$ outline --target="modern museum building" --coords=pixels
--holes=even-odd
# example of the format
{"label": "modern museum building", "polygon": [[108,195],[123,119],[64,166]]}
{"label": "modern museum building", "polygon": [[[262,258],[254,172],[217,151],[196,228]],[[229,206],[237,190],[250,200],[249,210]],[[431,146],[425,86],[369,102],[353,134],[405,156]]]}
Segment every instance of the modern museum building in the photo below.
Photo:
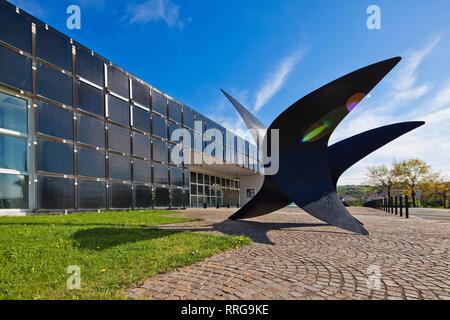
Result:
{"label": "modern museum building", "polygon": [[[218,124],[153,87],[104,58],[6,1],[0,1],[0,213],[14,213],[122,209],[239,206],[247,202],[256,190],[243,186],[242,180],[256,178],[261,171],[256,146],[232,133]],[[228,137],[220,141],[223,145],[222,152],[212,155],[225,161],[221,164],[173,164],[170,153],[178,141],[171,141],[173,131],[180,128],[187,129],[196,140],[185,152],[201,155],[212,141],[206,135],[207,130],[215,128]]]}

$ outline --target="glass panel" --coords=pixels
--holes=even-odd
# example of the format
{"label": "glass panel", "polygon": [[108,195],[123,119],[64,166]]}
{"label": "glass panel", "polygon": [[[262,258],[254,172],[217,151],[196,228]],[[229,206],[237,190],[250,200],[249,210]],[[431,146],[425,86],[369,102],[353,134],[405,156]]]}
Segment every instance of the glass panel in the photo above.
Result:
{"label": "glass panel", "polygon": [[161,114],[165,116],[167,116],[167,99],[162,95],[154,91],[152,93],[152,110]]}
{"label": "glass panel", "polygon": [[171,194],[171,207],[176,208],[182,208],[183,206],[183,191],[184,190],[180,189],[173,188]]}
{"label": "glass panel", "polygon": [[109,154],[109,175],[110,179],[120,180],[125,181],[130,181],[131,179],[131,162],[129,157],[126,157],[118,155],[113,154]]}
{"label": "glass panel", "polygon": [[98,57],[94,56],[86,50],[82,48],[77,48],[76,59],[76,69],[77,75],[83,78],[100,86],[104,87],[104,63]]}
{"label": "glass panel", "polygon": [[100,147],[105,147],[105,126],[103,121],[92,118],[84,115],[78,114],[77,118],[78,132],[78,141],[82,143]]}
{"label": "glass panel", "polygon": [[71,71],[72,69],[72,46],[69,39],[53,30],[47,30],[42,26],[38,26],[36,31],[36,56],[42,59],[66,70]]}
{"label": "glass panel", "polygon": [[155,207],[165,207],[165,208],[169,207],[170,203],[170,191],[168,188],[156,187],[155,190]]}
{"label": "glass panel", "polygon": [[137,181],[147,183],[151,183],[151,164],[148,162],[143,160],[137,159],[133,159],[133,181]]}
{"label": "glass panel", "polygon": [[167,125],[166,120],[161,117],[156,115],[157,114],[153,114],[152,119],[152,129],[153,135],[155,135],[159,137],[167,139]]}
{"label": "glass panel", "polygon": [[197,173],[197,176],[198,180],[197,180],[199,184],[203,184],[203,180],[204,182],[203,178],[203,174],[201,173]]}
{"label": "glass panel", "polygon": [[72,78],[61,72],[38,62],[37,69],[37,94],[55,101],[68,105],[72,105]]}
{"label": "glass panel", "polygon": [[196,183],[197,181],[197,174],[195,172],[191,172],[190,175],[191,184],[192,183]]}
{"label": "glass panel", "polygon": [[43,171],[64,174],[73,174],[73,146],[69,144],[65,144],[57,142],[49,141],[38,139],[37,154],[37,168],[39,171]]}
{"label": "glass panel", "polygon": [[133,101],[134,101],[146,107],[149,107],[150,99],[150,89],[145,85],[134,80],[132,81],[132,85]]}
{"label": "glass panel", "polygon": [[152,188],[147,186],[138,185],[134,187],[135,197],[135,207],[138,208],[151,208],[153,205],[153,199]]}
{"label": "glass panel", "polygon": [[69,140],[73,140],[73,114],[70,110],[45,103],[41,101],[37,101],[37,132],[43,134]]}
{"label": "glass panel", "polygon": [[191,207],[198,207],[198,198],[194,196],[195,197],[191,197]]}
{"label": "glass panel", "polygon": [[79,148],[77,153],[78,155],[78,175],[91,177],[104,178],[105,176],[105,153],[85,148]]}
{"label": "glass panel", "polygon": [[194,114],[190,109],[184,108],[183,111],[183,124],[187,127],[191,129],[194,129]]}
{"label": "glass panel", "polygon": [[191,184],[190,188],[192,196],[193,195],[197,195],[197,185],[193,184]]}
{"label": "glass panel", "polygon": [[188,171],[184,171],[184,187],[188,188],[190,183],[189,180],[189,176],[190,176]]}
{"label": "glass panel", "polygon": [[126,126],[130,126],[130,118],[129,103],[121,99],[115,97],[109,94],[108,99],[108,118],[113,121],[120,123]]}
{"label": "glass panel", "polygon": [[153,142],[153,150],[152,154],[153,156],[153,160],[166,163],[168,162],[168,152],[167,143],[160,140],[154,139]]}
{"label": "glass panel", "polygon": [[132,204],[132,189],[131,185],[125,184],[120,184],[114,183],[109,185],[110,195],[110,207],[113,208],[131,208]]}
{"label": "glass panel", "polygon": [[0,135],[0,168],[21,171],[27,171],[27,153],[26,149],[28,144],[24,138],[20,138],[3,135]]}
{"label": "glass panel", "polygon": [[0,12],[0,40],[4,41],[15,47],[31,53],[31,41],[32,37],[31,30],[31,23],[22,15],[18,14],[10,8],[6,7],[2,5]]}
{"label": "glass panel", "polygon": [[0,46],[0,82],[16,88],[24,90],[28,92],[32,92],[32,60],[26,56],[20,55],[4,47]]}
{"label": "glass panel", "polygon": [[189,201],[190,197],[189,194],[189,190],[184,190],[183,199],[184,208],[185,207],[189,207],[190,205]]}
{"label": "glass panel", "polygon": [[29,188],[28,177],[19,175],[0,174],[0,209],[28,209],[28,192]]}
{"label": "glass panel", "polygon": [[133,108],[133,126],[138,129],[143,131],[150,132],[150,117],[149,113],[145,110],[135,106]]}
{"label": "glass panel", "polygon": [[104,96],[103,92],[94,87],[91,86],[80,81],[77,81],[77,107],[83,110],[103,117],[105,113],[104,109]]}
{"label": "glass panel", "polygon": [[124,73],[113,67],[108,67],[108,89],[126,98],[130,97],[129,96],[129,82],[128,77]]}
{"label": "glass panel", "polygon": [[39,177],[37,187],[37,203],[39,209],[74,209],[74,180],[70,179],[57,178],[51,177]]}
{"label": "glass panel", "polygon": [[179,104],[173,101],[169,100],[168,106],[168,110],[169,118],[179,123],[183,122],[182,121],[182,106]]}
{"label": "glass panel", "polygon": [[183,138],[177,139],[172,139],[173,132],[177,129],[179,129],[181,128],[180,125],[179,125],[175,123],[170,121],[169,124],[169,140],[177,143],[183,140],[181,139]]}
{"label": "glass panel", "polygon": [[104,182],[89,181],[83,180],[78,180],[78,205],[80,209],[99,209],[106,208],[106,187]]}
{"label": "glass panel", "polygon": [[153,177],[154,183],[158,184],[162,184],[164,185],[169,184],[169,173],[168,168],[160,164],[154,164],[153,169]]}
{"label": "glass panel", "polygon": [[133,133],[133,153],[134,155],[149,159],[151,158],[151,141],[149,137],[138,133]]}
{"label": "glass panel", "polygon": [[17,98],[6,94],[0,93],[0,128],[6,129],[23,133],[27,133],[28,129],[27,122],[27,101],[22,99]]}
{"label": "glass panel", "polygon": [[181,169],[179,168],[171,168],[170,173],[170,181],[171,185],[176,186],[183,186],[184,183],[183,178],[183,173]]}
{"label": "glass panel", "polygon": [[130,153],[131,146],[129,145],[131,144],[130,139],[130,131],[127,129],[119,127],[112,125],[110,125],[108,131],[108,135],[109,149],[124,153]]}

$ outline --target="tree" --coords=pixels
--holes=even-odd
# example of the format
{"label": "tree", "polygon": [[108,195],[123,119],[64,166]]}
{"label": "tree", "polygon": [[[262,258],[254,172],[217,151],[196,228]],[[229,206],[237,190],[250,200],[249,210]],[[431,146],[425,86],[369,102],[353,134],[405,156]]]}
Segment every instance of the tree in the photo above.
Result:
{"label": "tree", "polygon": [[405,188],[407,192],[411,194],[412,204],[413,207],[416,207],[416,195],[418,190],[421,183],[426,181],[430,177],[431,173],[432,175],[430,166],[423,161],[418,159],[411,159],[398,162],[394,162],[394,166],[393,171],[394,175],[398,178],[399,183]]}
{"label": "tree", "polygon": [[[435,186],[436,192],[437,194],[442,197],[443,207],[446,208],[447,206],[447,197],[450,193],[450,181],[447,181],[441,180],[436,183],[436,188]],[[449,206],[450,208],[450,203]]]}
{"label": "tree", "polygon": [[395,176],[393,170],[388,168],[384,165],[380,165],[382,166],[377,166],[369,167],[367,175],[369,179],[371,185],[373,185],[377,187],[386,193],[388,197],[391,197],[394,186],[396,181]]}

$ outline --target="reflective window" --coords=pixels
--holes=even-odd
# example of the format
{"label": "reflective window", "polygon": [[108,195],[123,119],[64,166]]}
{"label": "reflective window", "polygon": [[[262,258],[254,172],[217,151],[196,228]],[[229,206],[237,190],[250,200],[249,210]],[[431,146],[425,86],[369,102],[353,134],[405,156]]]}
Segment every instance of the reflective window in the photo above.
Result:
{"label": "reflective window", "polygon": [[74,209],[74,180],[70,179],[59,178],[49,177],[42,177],[38,177],[37,192],[37,203],[39,209]]}
{"label": "reflective window", "polygon": [[152,154],[153,156],[153,160],[166,163],[168,162],[168,152],[167,143],[160,140],[154,139],[153,142],[152,147],[153,145],[153,150]]}
{"label": "reflective window", "polygon": [[79,209],[99,209],[106,208],[106,187],[104,182],[91,181],[83,180],[78,180],[78,203]]}
{"label": "reflective window", "polygon": [[27,133],[28,129],[27,122],[27,106],[28,104],[26,100],[20,99],[6,94],[0,93],[0,128],[6,129],[23,133]]}
{"label": "reflective window", "polygon": [[110,207],[113,208],[120,208],[122,209],[127,208],[131,208],[132,204],[132,189],[131,185],[120,183],[122,184],[114,183],[109,185],[110,199]]}
{"label": "reflective window", "polygon": [[126,98],[130,97],[129,96],[129,78],[124,73],[113,67],[108,67],[108,89]]}
{"label": "reflective window", "polygon": [[1,40],[15,47],[31,53],[31,41],[32,37],[31,30],[31,23],[22,15],[18,14],[13,10],[2,5],[0,12],[0,40]]}
{"label": "reflective window", "polygon": [[94,55],[90,52],[82,48],[77,48],[76,59],[76,69],[77,75],[83,78],[100,86],[104,87],[104,65],[103,61]]}
{"label": "reflective window", "polygon": [[110,125],[108,129],[108,137],[109,149],[120,152],[125,153],[130,153],[130,132],[128,129],[112,125]]}
{"label": "reflective window", "polygon": [[167,98],[157,92],[153,91],[152,94],[152,110],[161,114],[165,116],[167,116]]}
{"label": "reflective window", "polygon": [[182,208],[183,206],[183,191],[184,190],[180,189],[173,188],[171,191],[171,207],[176,208]]}
{"label": "reflective window", "polygon": [[170,206],[170,191],[168,188],[156,187],[155,190],[155,207],[162,207],[166,208]]}
{"label": "reflective window", "polygon": [[153,198],[152,191],[151,187],[147,186],[137,185],[134,187],[135,197],[135,208],[151,208],[153,205]]}
{"label": "reflective window", "polygon": [[192,183],[197,183],[197,174],[195,172],[191,172],[190,175],[190,179]]}
{"label": "reflective window", "polygon": [[41,171],[64,174],[73,174],[73,146],[68,144],[38,139],[37,152],[37,170]]}
{"label": "reflective window", "polygon": [[18,175],[0,174],[0,209],[28,209],[28,199],[29,201],[28,195],[29,185],[27,176]]}
{"label": "reflective window", "polygon": [[154,183],[159,184],[169,184],[169,173],[168,168],[163,165],[159,164],[154,164],[153,171],[153,179]]}
{"label": "reflective window", "polygon": [[194,129],[194,114],[190,109],[184,108],[183,111],[183,124],[187,127],[191,129]]}
{"label": "reflective window", "polygon": [[68,105],[72,105],[72,78],[55,69],[49,67],[43,64],[38,63],[37,70],[37,93],[42,96],[61,103]]}
{"label": "reflective window", "polygon": [[104,97],[103,92],[94,87],[91,86],[80,81],[77,81],[77,107],[83,110],[103,117],[105,113],[104,108]]}
{"label": "reflective window", "polygon": [[133,154],[137,156],[149,159],[151,158],[151,141],[149,137],[138,133],[133,132]]}
{"label": "reflective window", "polygon": [[65,36],[64,36],[53,30],[47,30],[42,26],[38,26],[36,32],[36,56],[42,59],[66,70],[71,71],[72,69],[72,46],[69,39]]}
{"label": "reflective window", "polygon": [[151,164],[148,162],[143,160],[137,159],[133,159],[133,181],[148,183],[151,183]]}
{"label": "reflective window", "polygon": [[183,178],[183,173],[181,169],[179,168],[171,168],[170,173],[170,184],[174,186],[183,186],[184,183]]}
{"label": "reflective window", "polygon": [[169,100],[168,107],[168,112],[169,118],[177,122],[181,123],[182,121],[182,106],[179,104],[171,100]]}
{"label": "reflective window", "polygon": [[172,138],[173,133],[176,129],[180,129],[181,127],[177,124],[173,122],[169,122],[169,140],[173,141],[174,142],[178,142],[182,141],[182,138],[181,138],[177,140],[175,139],[174,141]]}
{"label": "reflective window", "polygon": [[90,149],[84,148],[78,148],[77,152],[78,160],[78,175],[91,177],[104,178],[105,176],[105,153]]}
{"label": "reflective window", "polygon": [[130,126],[130,117],[129,104],[128,102],[110,95],[108,97],[108,118],[113,121],[120,123],[126,126]]}
{"label": "reflective window", "polygon": [[153,135],[155,135],[159,137],[167,139],[167,125],[166,120],[159,116],[155,114],[153,114],[152,119],[152,129]]}
{"label": "reflective window", "polygon": [[132,83],[132,87],[133,101],[134,101],[146,107],[149,107],[150,97],[150,93],[149,88],[145,85],[133,79]]}
{"label": "reflective window", "polygon": [[[24,90],[28,92],[32,92],[32,60],[25,56],[16,53],[4,47],[0,46],[0,82],[13,87]],[[7,30],[10,31],[9,27]]]}
{"label": "reflective window", "polygon": [[0,168],[21,171],[27,171],[27,150],[26,152],[27,144],[25,138],[20,138],[3,135],[0,135]]}
{"label": "reflective window", "polygon": [[105,147],[105,125],[103,121],[95,119],[85,115],[79,114],[77,115],[78,135],[78,140],[79,142],[99,147]]}
{"label": "reflective window", "polygon": [[150,117],[149,113],[145,110],[135,106],[133,108],[133,126],[138,129],[146,132],[150,132]]}
{"label": "reflective window", "polygon": [[109,175],[110,179],[120,180],[125,181],[130,181],[131,179],[131,165],[130,158],[119,155],[113,154],[109,154]]}
{"label": "reflective window", "polygon": [[45,103],[41,101],[37,101],[37,132],[43,134],[69,140],[73,140],[73,114],[70,110]]}

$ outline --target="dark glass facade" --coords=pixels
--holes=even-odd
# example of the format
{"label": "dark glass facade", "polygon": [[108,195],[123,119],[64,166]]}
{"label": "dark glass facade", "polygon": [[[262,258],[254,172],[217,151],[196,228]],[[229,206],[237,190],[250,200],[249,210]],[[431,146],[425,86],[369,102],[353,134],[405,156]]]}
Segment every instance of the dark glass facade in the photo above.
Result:
{"label": "dark glass facade", "polygon": [[[238,179],[222,178],[220,174],[208,175],[190,171],[188,164],[178,165],[172,163],[169,154],[175,145],[170,134],[179,128],[187,128],[194,135],[194,121],[201,121],[201,131],[213,129],[226,133],[226,129],[152,87],[80,44],[6,2],[0,2],[0,210],[11,209],[37,211],[60,210],[76,211],[81,210],[147,208],[180,208],[190,206],[209,206],[235,204],[239,183]],[[244,143],[241,149],[225,140],[220,142],[224,151],[213,156],[226,160],[227,150],[248,160],[241,165],[257,172],[258,166],[249,161],[257,158],[256,148]],[[197,151],[202,152],[209,142],[201,142]],[[205,132],[195,132],[201,141],[206,136]]]}

